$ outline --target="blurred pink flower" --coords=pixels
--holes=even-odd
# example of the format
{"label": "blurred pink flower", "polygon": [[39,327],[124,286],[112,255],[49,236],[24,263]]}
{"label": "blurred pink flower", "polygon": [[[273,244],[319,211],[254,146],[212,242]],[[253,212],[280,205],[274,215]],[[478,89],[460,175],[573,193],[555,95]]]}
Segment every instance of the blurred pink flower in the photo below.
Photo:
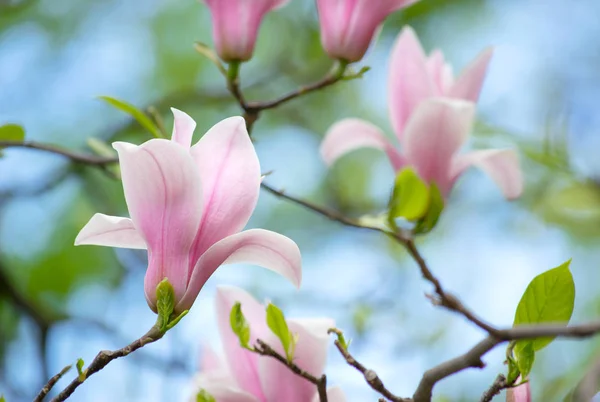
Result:
{"label": "blurred pink flower", "polygon": [[478,150],[462,154],[458,152],[467,140],[474,120],[475,106],[473,102],[477,100],[491,53],[486,51],[454,82],[449,65],[445,64],[441,52],[435,51],[427,61],[413,31],[406,27],[399,36],[392,54],[389,79],[390,86],[389,111],[393,128],[401,146],[402,153],[388,140],[379,128],[366,121],[358,119],[344,119],[333,125],[326,134],[321,146],[321,154],[327,164],[332,164],[340,157],[359,148],[368,147],[384,150],[396,172],[407,166],[412,166],[424,181],[436,183],[444,195],[448,195],[459,176],[470,166],[476,166],[488,174],[496,183],[508,199],[517,198],[522,192],[523,180],[516,153],[512,150],[504,149]]}
{"label": "blurred pink flower", "polygon": [[221,59],[227,62],[234,61],[248,61],[252,56],[260,25],[264,16],[272,10],[284,5],[290,0],[204,0],[211,12],[213,28],[213,37],[217,53]]}
{"label": "blurred pink flower", "polygon": [[259,193],[261,176],[258,158],[246,130],[244,119],[240,117],[231,117],[216,124],[192,147],[191,142],[196,123],[186,113],[173,109],[175,121],[171,140],[152,139],[139,146],[124,142],[114,142],[113,147],[118,151],[125,197],[131,219],[96,213],[76,237],[75,245],[89,244],[115,247],[147,249],[149,261],[144,286],[147,303],[156,312],[156,286],[166,277],[174,288],[177,313],[190,308],[204,284],[221,264],[244,262],[259,265],[279,273],[299,287],[301,280],[301,257],[297,245],[287,237],[267,230],[257,229],[242,231],[255,208]]}
{"label": "blurred pink flower", "polygon": [[359,61],[365,54],[374,36],[377,29],[388,15],[397,10],[412,4],[419,0],[316,0],[319,15],[322,45],[327,53],[331,58],[344,60],[348,62]]}
{"label": "blurred pink flower", "polygon": [[520,385],[516,387],[508,389],[506,395],[506,402],[531,402],[531,394],[529,381],[525,383]]}
{"label": "blurred pink flower", "polygon": [[[241,347],[238,339],[230,327],[230,312],[235,302],[240,302],[243,313],[250,327],[251,334],[250,345],[254,344],[257,338],[264,341],[280,353],[285,355],[279,339],[271,332],[266,323],[266,307],[257,301],[249,294],[242,289],[231,287],[219,287],[217,291],[216,306],[219,329],[225,353],[226,364],[209,348],[205,347],[201,371],[195,379],[194,387],[198,391],[203,388],[219,402],[319,402],[316,386],[292,372],[288,368],[273,358],[258,355]],[[324,372],[329,341],[327,330],[335,325],[332,319],[288,319],[287,323],[291,332],[299,336],[294,355],[294,362],[301,368],[318,377]],[[338,387],[328,388],[328,402],[345,402],[345,396]]]}

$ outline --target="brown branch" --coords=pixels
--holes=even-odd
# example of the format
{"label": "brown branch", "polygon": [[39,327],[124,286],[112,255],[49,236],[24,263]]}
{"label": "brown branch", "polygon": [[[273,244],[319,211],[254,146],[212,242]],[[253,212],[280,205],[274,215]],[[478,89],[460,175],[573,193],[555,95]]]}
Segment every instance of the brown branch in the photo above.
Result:
{"label": "brown branch", "polygon": [[316,386],[320,402],[327,402],[327,379],[325,374],[317,377],[305,371],[294,363],[289,361],[283,356],[277,352],[262,340],[258,339],[256,340],[257,346],[256,344],[253,350],[254,352],[264,356],[269,356],[274,358],[287,367],[295,374],[307,380]]}
{"label": "brown branch", "polygon": [[335,339],[334,344],[345,359],[347,363],[362,373],[366,381],[372,389],[376,391],[392,402],[410,402],[410,398],[402,398],[395,395],[385,387],[382,381],[378,376],[375,371],[368,369],[355,359],[341,343]]}
{"label": "brown branch", "polygon": [[102,167],[114,163],[118,162],[118,157],[110,158],[74,152],[62,148],[47,144],[40,143],[32,141],[0,141],[0,148],[17,147],[35,149],[57,154],[67,157],[74,162],[86,165],[98,166]]}
{"label": "brown branch", "polygon": [[481,341],[466,353],[442,363],[435,367],[425,372],[413,396],[414,402],[427,402],[431,401],[433,388],[437,382],[447,377],[469,368],[483,368],[485,365],[481,359],[484,355],[499,344],[509,341],[524,339],[531,339],[543,337],[584,338],[600,333],[600,320],[585,324],[570,326],[566,326],[555,324],[546,324],[522,326],[497,331],[495,335],[490,335]]}
{"label": "brown branch", "polygon": [[75,390],[88,378],[92,375],[101,370],[112,361],[120,357],[124,357],[148,344],[152,343],[162,338],[164,334],[156,326],[153,327],[144,335],[130,344],[120,349],[113,351],[103,351],[99,352],[90,365],[83,371],[83,375],[76,378],[50,402],[60,402],[65,400],[72,395]]}
{"label": "brown branch", "polygon": [[491,402],[493,398],[499,394],[502,390],[508,387],[507,381],[506,383],[506,378],[503,374],[499,374],[488,390],[485,391],[480,400],[480,402]]}
{"label": "brown branch", "polygon": [[69,366],[64,367],[60,372],[51,378],[41,390],[37,396],[35,397],[34,402],[42,402],[46,396],[51,390],[58,381],[71,369],[72,365],[67,365]]}

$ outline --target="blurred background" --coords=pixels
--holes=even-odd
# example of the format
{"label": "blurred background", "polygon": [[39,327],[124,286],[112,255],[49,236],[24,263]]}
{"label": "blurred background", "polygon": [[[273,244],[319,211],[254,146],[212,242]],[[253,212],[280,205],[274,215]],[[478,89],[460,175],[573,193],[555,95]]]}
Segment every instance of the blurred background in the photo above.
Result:
{"label": "blurred background", "polygon": [[[254,129],[255,143],[268,184],[352,216],[381,212],[386,205],[394,175],[382,153],[365,150],[348,155],[328,171],[318,156],[318,145],[326,129],[339,118],[354,116],[370,120],[392,134],[387,115],[388,54],[395,37],[406,23],[414,27],[427,51],[440,47],[458,72],[487,45],[497,47],[481,98],[472,148],[518,147],[526,177],[526,192],[519,201],[507,203],[490,180],[478,171],[470,171],[458,184],[437,228],[418,243],[442,283],[489,322],[510,327],[520,295],[534,276],[571,258],[577,291],[574,323],[592,319],[599,315],[600,159],[600,46],[600,3],[596,0],[561,1],[555,0],[424,0],[390,17],[363,64],[372,67],[362,80],[345,82],[264,113]],[[299,292],[281,278],[254,266],[224,266],[211,278],[188,316],[164,339],[110,365],[75,392],[72,401],[175,401],[189,398],[203,343],[219,347],[213,301],[216,285],[231,284],[246,288],[259,300],[272,299],[291,317],[330,316],[353,339],[352,352],[366,365],[375,369],[395,394],[411,396],[424,370],[465,351],[485,335],[456,315],[432,306],[423,294],[431,290],[403,249],[380,234],[344,227],[264,192],[249,226],[276,230],[296,240],[304,255],[304,285]],[[89,138],[142,142],[150,137],[134,120],[97,99],[101,94],[117,97],[144,109],[155,107],[171,127],[170,105],[186,111],[198,121],[197,137],[219,120],[239,113],[215,67],[193,50],[195,40],[212,44],[207,7],[191,0],[4,0],[0,2],[0,124],[13,123],[24,126],[27,138],[85,152]],[[74,165],[62,157],[33,150],[7,149],[0,160],[0,392],[10,402],[31,400],[50,376],[81,356],[88,363],[100,349],[120,348],[145,332],[156,320],[142,296],[146,252],[98,247],[73,247],[74,236],[94,212],[126,216],[121,184],[99,169]],[[269,99],[323,76],[331,65],[320,46],[315,6],[311,0],[297,0],[267,17],[261,31],[254,59],[242,67],[242,82],[249,100]],[[557,341],[538,355],[531,378],[535,401],[561,401],[595,359],[600,358],[599,338],[581,342]],[[435,390],[437,401],[476,401],[503,368],[503,347],[485,356],[486,369],[465,371],[440,383]],[[377,400],[359,374],[345,364],[332,347],[328,367],[329,383],[342,386],[351,401]]]}

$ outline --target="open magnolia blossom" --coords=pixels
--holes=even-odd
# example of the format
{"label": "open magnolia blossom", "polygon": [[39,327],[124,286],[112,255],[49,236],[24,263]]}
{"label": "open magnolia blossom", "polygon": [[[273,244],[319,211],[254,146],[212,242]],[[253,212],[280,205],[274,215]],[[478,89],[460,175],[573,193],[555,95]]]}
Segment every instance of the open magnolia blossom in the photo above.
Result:
{"label": "open magnolia blossom", "polygon": [[531,402],[531,395],[530,386],[529,382],[528,382],[513,388],[509,388],[506,393],[506,402]]}
{"label": "open magnolia blossom", "polygon": [[352,118],[339,121],[328,130],[321,146],[321,154],[327,164],[331,164],[340,157],[356,149],[366,147],[384,150],[396,172],[407,166],[412,166],[423,180],[435,183],[446,197],[459,177],[469,166],[479,167],[493,179],[508,199],[517,198],[522,193],[523,181],[516,153],[512,150],[501,149],[478,150],[462,154],[458,152],[468,138],[474,119],[475,106],[491,54],[488,50],[476,59],[454,83],[450,67],[445,64],[441,53],[436,51],[427,59],[413,31],[409,28],[405,28],[396,43],[391,60],[389,80],[389,112],[393,128],[401,147],[402,153],[388,140],[380,129],[367,121]]}
{"label": "open magnolia blossom", "polygon": [[248,61],[252,56],[260,25],[264,16],[270,11],[285,4],[290,0],[204,0],[210,10],[213,27],[213,37],[216,50],[220,58],[226,62],[235,61]]}
{"label": "open magnolia blossom", "polygon": [[319,15],[322,45],[329,56],[335,59],[340,59],[350,62],[359,61],[367,51],[377,29],[390,13],[414,3],[419,0],[316,0]]}
{"label": "open magnolia blossom", "polygon": [[144,288],[148,304],[156,313],[156,287],[165,277],[172,284],[175,295],[175,314],[190,308],[204,284],[221,264],[244,262],[259,265],[279,273],[299,287],[301,280],[301,257],[297,245],[287,237],[267,230],[257,229],[242,231],[255,208],[259,194],[261,175],[258,158],[246,130],[244,119],[240,117],[231,117],[216,124],[192,147],[191,142],[196,123],[185,113],[172,108],[175,118],[172,140],[152,139],[139,146],[124,142],[116,142],[112,145],[118,152],[125,197],[131,219],[96,213],[75,239],[75,245],[87,244],[148,250],[148,266],[145,277]]}
{"label": "open magnolia blossom", "polygon": [[[250,327],[250,345],[254,345],[257,338],[264,341],[278,352],[285,355],[279,339],[271,332],[266,323],[266,307],[242,289],[231,287],[219,287],[217,291],[216,304],[219,330],[225,353],[226,363],[221,360],[209,347],[204,347],[201,371],[194,379],[194,389],[196,393],[203,389],[215,398],[217,402],[319,402],[316,386],[305,379],[295,374],[287,367],[272,357],[259,355],[242,348],[230,325],[230,311],[236,302],[240,302],[242,311]],[[321,376],[325,368],[329,339],[327,330],[335,325],[332,319],[290,319],[286,320],[291,333],[297,334],[298,339],[294,355],[294,363],[304,370],[317,377]],[[345,402],[345,397],[340,388],[334,387],[327,390],[328,402]],[[190,400],[196,401],[195,394]]]}

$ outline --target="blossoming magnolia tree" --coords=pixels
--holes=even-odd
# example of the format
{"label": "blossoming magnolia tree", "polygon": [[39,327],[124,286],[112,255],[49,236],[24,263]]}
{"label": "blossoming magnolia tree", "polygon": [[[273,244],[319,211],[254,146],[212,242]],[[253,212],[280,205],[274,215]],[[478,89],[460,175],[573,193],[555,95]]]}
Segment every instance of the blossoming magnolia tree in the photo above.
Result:
{"label": "blossoming magnolia tree", "polygon": [[[164,337],[189,312],[207,280],[223,264],[244,262],[266,267],[300,288],[302,275],[301,251],[292,239],[264,229],[243,230],[256,207],[260,188],[340,224],[378,232],[403,246],[434,291],[429,298],[436,306],[463,317],[488,335],[469,350],[424,372],[412,395],[396,395],[393,384],[384,384],[373,368],[355,358],[349,341],[332,318],[288,319],[274,303],[260,303],[243,289],[222,286],[217,292],[215,305],[225,359],[205,344],[201,369],[194,379],[190,402],[339,402],[353,399],[341,387],[328,384],[326,373],[328,347],[332,342],[347,364],[364,375],[364,385],[379,393],[381,401],[424,402],[433,400],[437,383],[471,368],[484,369],[483,356],[492,349],[506,343],[506,370],[482,393],[481,401],[490,401],[504,391],[507,402],[532,401],[529,377],[537,353],[558,337],[586,337],[600,332],[600,321],[569,326],[576,292],[568,261],[533,278],[516,309],[513,328],[500,328],[488,323],[444,287],[416,245],[415,238],[434,230],[454,187],[468,167],[483,169],[508,201],[519,197],[524,190],[517,149],[481,149],[464,151],[476,114],[477,101],[494,51],[486,48],[457,77],[439,49],[426,55],[413,28],[406,27],[399,33],[389,57],[388,105],[390,120],[396,139],[393,143],[383,131],[369,122],[353,116],[331,124],[319,149],[324,162],[330,165],[358,148],[369,147],[385,151],[396,179],[389,183],[390,197],[386,212],[356,219],[268,186],[251,139],[253,125],[264,112],[315,91],[362,77],[368,69],[356,70],[386,16],[416,2],[409,0],[316,0],[323,48],[334,62],[331,72],[318,81],[269,101],[247,101],[242,90],[239,73],[244,62],[251,60],[263,16],[288,3],[284,0],[205,0],[212,18],[214,50],[200,43],[195,48],[221,71],[224,83],[239,105],[241,116],[224,116],[192,146],[195,121],[183,111],[172,109],[174,124],[170,137],[158,121],[120,100],[104,98],[112,105],[131,114],[156,137],[141,144],[118,142],[111,144],[119,156],[85,155],[25,140],[20,130],[5,125],[0,132],[0,147],[28,147],[59,154],[85,164],[113,168],[114,179],[121,179],[130,217],[113,217],[98,211],[73,239],[76,246],[100,246],[147,249],[148,261],[143,288],[148,306],[156,315],[156,324],[138,339],[118,350],[100,352],[87,366],[79,359],[76,374],[64,389],[53,389],[60,378],[67,375],[70,365],[50,379],[34,400],[65,401],[96,372],[109,368],[110,363]],[[593,372],[571,392],[571,400],[587,401],[597,392]]]}

